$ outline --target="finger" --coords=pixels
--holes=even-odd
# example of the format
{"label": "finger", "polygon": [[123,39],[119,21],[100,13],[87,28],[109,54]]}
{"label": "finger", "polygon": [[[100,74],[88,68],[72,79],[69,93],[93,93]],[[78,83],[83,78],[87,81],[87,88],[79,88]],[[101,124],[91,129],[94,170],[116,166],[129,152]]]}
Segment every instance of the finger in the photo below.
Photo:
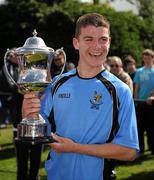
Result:
{"label": "finger", "polygon": [[57,143],[49,143],[51,144],[47,144],[57,153],[61,152],[60,151],[58,147],[59,144]]}
{"label": "finger", "polygon": [[29,99],[24,99],[23,102],[23,106],[24,108],[28,108],[29,106],[29,108],[36,107],[40,107],[40,99],[36,98],[27,98]]}
{"label": "finger", "polygon": [[31,101],[29,102],[31,106],[32,107],[36,107],[40,108],[41,104],[40,103],[40,99],[34,98],[36,99],[31,99]]}
{"label": "finger", "polygon": [[63,142],[62,138],[63,139],[64,138],[57,136],[59,135],[57,135],[53,133],[51,133],[51,135],[55,141],[56,140],[58,142]]}
{"label": "finger", "polygon": [[40,108],[32,108],[28,109],[29,114],[38,114],[40,110]]}
{"label": "finger", "polygon": [[31,113],[24,118],[28,119],[32,119],[39,120],[38,113]]}
{"label": "finger", "polygon": [[24,95],[24,99],[34,98],[38,97],[36,93],[35,92],[31,92],[29,93]]}
{"label": "finger", "polygon": [[34,117],[38,116],[39,110],[40,109],[35,108],[34,109],[26,110],[27,111],[22,110],[22,116],[23,118],[28,117]]}
{"label": "finger", "polygon": [[40,110],[40,100],[38,99],[27,99],[29,100],[25,99],[23,100],[22,111],[22,116],[23,118],[27,116],[31,116],[31,114],[36,113],[34,114],[38,114]]}

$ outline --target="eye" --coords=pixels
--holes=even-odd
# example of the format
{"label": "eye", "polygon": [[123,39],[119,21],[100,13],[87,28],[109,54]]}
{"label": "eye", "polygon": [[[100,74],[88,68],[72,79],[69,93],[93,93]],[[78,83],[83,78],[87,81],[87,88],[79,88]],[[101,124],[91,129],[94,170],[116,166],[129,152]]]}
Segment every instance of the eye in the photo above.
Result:
{"label": "eye", "polygon": [[92,40],[92,38],[85,38],[86,43],[87,42],[91,42]]}
{"label": "eye", "polygon": [[100,40],[100,42],[105,43],[109,40],[108,39],[107,37],[102,37]]}

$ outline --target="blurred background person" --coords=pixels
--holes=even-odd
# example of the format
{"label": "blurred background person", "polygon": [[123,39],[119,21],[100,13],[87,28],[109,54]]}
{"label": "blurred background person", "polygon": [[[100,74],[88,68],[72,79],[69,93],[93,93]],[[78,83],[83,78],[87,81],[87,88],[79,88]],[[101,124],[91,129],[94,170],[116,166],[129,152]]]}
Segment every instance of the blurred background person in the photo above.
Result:
{"label": "blurred background person", "polygon": [[[8,123],[12,123],[10,115],[11,115],[12,107],[11,108],[12,95],[14,86],[10,80],[5,75],[5,68],[3,65],[2,68],[0,70],[0,99],[1,103],[0,112],[0,128],[4,128],[6,127]],[[16,75],[17,71],[16,70],[16,64],[12,61],[14,60],[10,60],[8,64],[7,63],[8,68],[8,72],[9,70],[11,76],[15,79],[17,78]],[[12,54],[13,50],[12,51],[12,52],[10,50],[10,55],[8,55],[8,59],[11,54]]]}
{"label": "blurred background person", "polygon": [[[10,107],[10,118],[13,125],[13,140],[15,148],[16,159],[17,163],[17,180],[38,180],[39,178],[39,169],[41,161],[42,145],[38,144],[39,145],[32,145],[27,143],[16,141],[14,140],[17,136],[17,130],[18,132],[17,125],[22,121],[21,110],[23,98],[23,95],[19,94],[16,86],[11,80],[7,74],[7,71],[4,65],[0,71],[0,85],[1,83],[0,90],[2,92],[8,92],[11,94]],[[18,75],[18,63],[17,59],[15,55],[15,48],[11,49],[6,58],[7,58],[7,63],[6,65],[9,73],[14,80],[17,81]]]}
{"label": "blurred background person", "polygon": [[63,52],[61,51],[56,51],[56,54],[53,60],[51,67],[51,77],[53,78],[61,73],[61,72],[64,66],[64,70],[63,73],[64,73],[70,70],[75,68],[75,65],[71,62],[65,62],[65,58]]}
{"label": "blurred background person", "polygon": [[[136,66],[136,62],[134,58],[130,55],[126,55],[128,56],[125,56],[123,60],[123,64],[124,70],[128,73],[132,80],[132,82],[134,78],[137,70]],[[135,85],[133,81],[133,83],[133,96],[134,98],[134,93]]]}
{"label": "blurred background person", "polygon": [[138,127],[139,138],[140,150],[141,153],[144,153],[144,132],[146,132],[147,136],[147,142],[152,154],[154,154],[154,143],[153,139],[154,135],[154,123],[153,119],[154,115],[154,108],[152,104],[146,103],[150,97],[154,96],[154,54],[153,50],[149,49],[145,49],[142,54],[143,61],[143,65],[141,68],[137,69],[137,71],[134,78],[135,88],[134,97],[137,105],[136,106],[137,117]]}
{"label": "blurred background person", "polygon": [[132,80],[134,79],[137,68],[136,67],[136,62],[134,58],[130,55],[128,55],[124,57],[123,61],[123,65],[124,69],[130,76]]}
{"label": "blurred background person", "polygon": [[107,64],[108,64],[110,68],[110,72],[112,73],[125,83],[128,85],[133,95],[133,82],[128,73],[124,71],[122,61],[120,57],[116,56],[112,56],[107,59]]}
{"label": "blurred background person", "polygon": [[66,70],[69,71],[75,68],[75,66],[72,62],[68,62],[67,64],[66,62]]}

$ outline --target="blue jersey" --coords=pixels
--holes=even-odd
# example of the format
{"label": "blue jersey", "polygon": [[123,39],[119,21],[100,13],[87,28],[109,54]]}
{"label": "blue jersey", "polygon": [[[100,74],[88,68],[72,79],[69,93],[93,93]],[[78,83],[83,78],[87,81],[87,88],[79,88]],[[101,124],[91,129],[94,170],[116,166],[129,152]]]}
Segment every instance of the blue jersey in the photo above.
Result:
{"label": "blue jersey", "polygon": [[154,95],[154,68],[148,68],[142,67],[138,69],[135,76],[133,82],[134,80],[134,83],[139,85],[139,88],[138,99],[142,100],[146,100],[149,96]]}
{"label": "blue jersey", "polygon": [[[78,143],[85,144],[104,144],[109,137],[112,125],[112,119],[113,103],[111,95],[103,83],[99,80],[98,76],[102,76],[112,83],[114,86],[120,103],[119,110],[118,119],[120,127],[112,142],[123,146],[138,149],[138,141],[135,112],[133,99],[129,87],[112,74],[106,70],[101,72],[100,74],[92,78],[82,78],[77,74],[76,70],[72,70],[62,76],[67,77],[64,82],[62,79],[61,84],[55,89],[56,90],[52,98],[51,90],[52,86],[47,89],[45,96],[42,102],[42,107],[41,113],[44,118],[48,118],[52,108],[53,108],[56,127],[56,133],[60,136],[69,138]],[[98,157],[74,153],[55,153],[52,149],[50,153],[51,159],[46,161],[45,166],[49,180],[102,180],[103,178],[104,159]]]}

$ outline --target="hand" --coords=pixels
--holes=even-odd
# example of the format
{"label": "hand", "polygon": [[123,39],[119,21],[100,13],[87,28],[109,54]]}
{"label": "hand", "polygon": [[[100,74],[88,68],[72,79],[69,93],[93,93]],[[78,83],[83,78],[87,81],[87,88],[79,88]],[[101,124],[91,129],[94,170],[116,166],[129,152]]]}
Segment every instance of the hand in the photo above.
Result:
{"label": "hand", "polygon": [[75,142],[68,138],[61,137],[57,135],[52,133],[52,137],[58,142],[49,144],[51,147],[52,148],[56,151],[54,152],[60,153],[60,152],[64,153],[73,152],[74,148],[76,144]]}
{"label": "hand", "polygon": [[25,118],[29,117],[34,118],[38,118],[38,114],[40,110],[40,99],[37,93],[36,92],[32,92],[28,94],[26,94],[25,93],[24,98],[22,106],[22,117]]}
{"label": "hand", "polygon": [[146,101],[146,102],[148,105],[152,105],[152,103],[154,100],[154,96],[150,96],[152,97],[148,97]]}

